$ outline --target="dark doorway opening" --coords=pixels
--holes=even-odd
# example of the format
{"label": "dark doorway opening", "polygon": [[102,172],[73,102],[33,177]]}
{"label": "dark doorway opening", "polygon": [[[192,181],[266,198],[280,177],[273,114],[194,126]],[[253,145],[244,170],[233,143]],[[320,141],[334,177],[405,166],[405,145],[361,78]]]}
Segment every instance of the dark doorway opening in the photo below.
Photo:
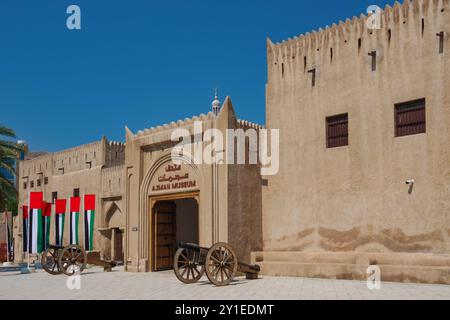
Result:
{"label": "dark doorway opening", "polygon": [[196,200],[192,198],[182,198],[184,199],[166,200],[156,202],[153,208],[153,271],[169,270],[173,268],[173,261],[176,250],[176,246],[179,241],[184,242],[199,243],[198,216],[198,204]]}

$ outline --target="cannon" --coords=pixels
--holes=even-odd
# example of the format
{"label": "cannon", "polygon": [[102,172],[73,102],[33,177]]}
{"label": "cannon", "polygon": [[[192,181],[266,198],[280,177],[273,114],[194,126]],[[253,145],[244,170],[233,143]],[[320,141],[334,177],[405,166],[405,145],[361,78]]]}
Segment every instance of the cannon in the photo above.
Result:
{"label": "cannon", "polygon": [[260,269],[259,265],[251,265],[238,261],[235,251],[229,244],[222,242],[214,244],[211,248],[201,247],[196,244],[180,242],[174,258],[174,271],[177,278],[182,282],[188,284],[197,282],[205,273],[210,282],[217,286],[227,286],[233,279],[237,272],[245,273],[247,279],[257,279]]}
{"label": "cannon", "polygon": [[56,275],[63,273],[70,276],[77,272],[81,273],[86,268],[86,264],[91,264],[104,267],[104,271],[112,271],[112,268],[117,264],[113,261],[100,260],[100,252],[94,251],[86,252],[80,245],[71,244],[70,246],[64,246],[50,245],[44,252],[41,257],[41,264],[43,269],[49,274]]}

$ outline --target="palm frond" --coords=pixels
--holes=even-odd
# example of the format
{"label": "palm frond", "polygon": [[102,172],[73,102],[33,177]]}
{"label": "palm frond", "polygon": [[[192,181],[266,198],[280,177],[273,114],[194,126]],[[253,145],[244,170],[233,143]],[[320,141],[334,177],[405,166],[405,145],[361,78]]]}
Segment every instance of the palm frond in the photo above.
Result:
{"label": "palm frond", "polygon": [[8,180],[2,176],[0,174],[0,196],[4,198],[12,198],[17,196],[17,191],[13,184]]}
{"label": "palm frond", "polygon": [[3,148],[11,150],[13,150],[16,152],[23,150],[23,146],[20,145],[15,142],[12,141],[0,140],[0,147]]}
{"label": "palm frond", "polygon": [[15,132],[11,129],[2,125],[0,125],[0,136],[4,136],[12,138],[15,138],[16,136]]}
{"label": "palm frond", "polygon": [[[14,176],[16,175],[16,173],[14,169],[11,165],[10,166],[6,160],[5,162],[3,158],[0,158],[0,168],[4,168],[7,172]],[[0,174],[1,175],[2,175],[1,171]]]}

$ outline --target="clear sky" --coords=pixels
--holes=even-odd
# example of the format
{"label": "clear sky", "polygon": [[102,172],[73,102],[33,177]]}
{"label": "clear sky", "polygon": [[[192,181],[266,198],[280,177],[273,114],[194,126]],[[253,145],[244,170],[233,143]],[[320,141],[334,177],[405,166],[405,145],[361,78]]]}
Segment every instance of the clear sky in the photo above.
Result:
{"label": "clear sky", "polygon": [[[0,123],[15,129],[20,139],[26,140],[32,150],[56,151],[100,139],[103,134],[109,139],[123,141],[125,124],[134,132],[142,129],[210,111],[214,88],[218,87],[221,102],[227,94],[232,98],[238,117],[263,124],[265,119],[266,37],[276,42],[364,13],[369,5],[374,4],[384,7],[386,3],[393,5],[393,1],[365,1],[346,0],[342,1],[258,0],[173,0],[169,1],[137,0],[0,0]],[[66,26],[66,9],[71,3],[81,7],[81,30],[68,30]]]}

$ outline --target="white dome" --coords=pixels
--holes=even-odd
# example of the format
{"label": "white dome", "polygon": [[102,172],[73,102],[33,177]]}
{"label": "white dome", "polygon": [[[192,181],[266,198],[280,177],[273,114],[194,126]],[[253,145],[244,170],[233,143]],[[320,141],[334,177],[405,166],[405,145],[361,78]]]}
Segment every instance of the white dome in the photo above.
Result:
{"label": "white dome", "polygon": [[220,102],[218,98],[217,92],[217,88],[216,90],[214,100],[212,102],[212,110],[215,115],[218,115],[220,108]]}

